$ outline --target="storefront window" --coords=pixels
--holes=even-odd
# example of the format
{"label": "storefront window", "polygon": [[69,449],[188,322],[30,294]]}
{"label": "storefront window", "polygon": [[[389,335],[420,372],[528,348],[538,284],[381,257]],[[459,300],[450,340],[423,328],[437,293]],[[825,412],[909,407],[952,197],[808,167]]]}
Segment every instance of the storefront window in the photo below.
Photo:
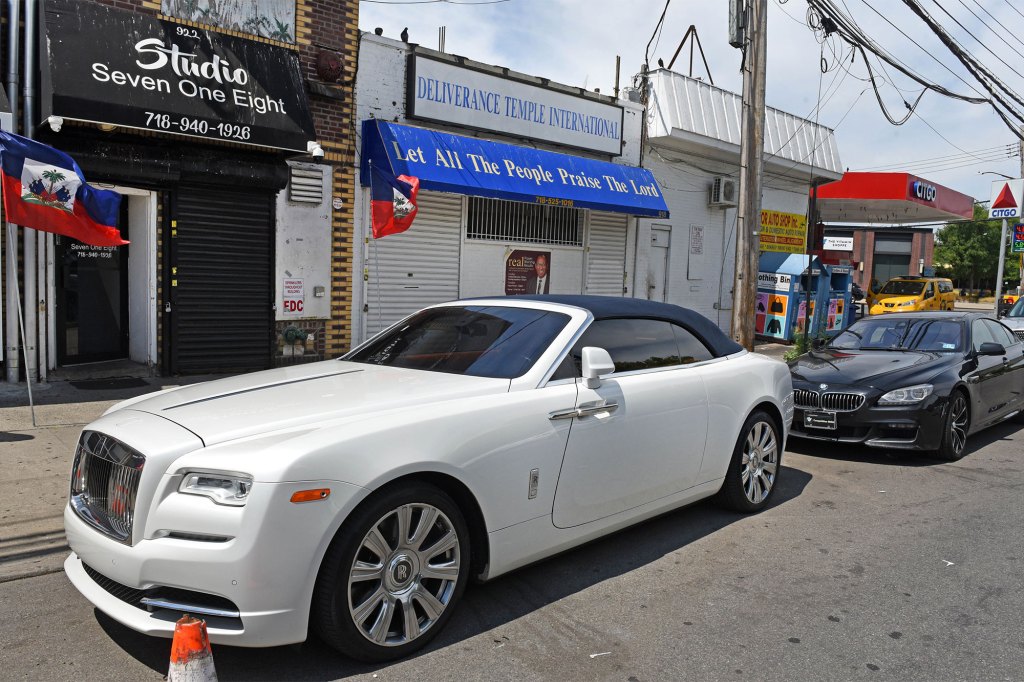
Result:
{"label": "storefront window", "polygon": [[296,4],[294,0],[161,0],[161,12],[166,16],[206,24],[217,27],[251,34],[278,41],[290,43],[295,43],[295,30]]}

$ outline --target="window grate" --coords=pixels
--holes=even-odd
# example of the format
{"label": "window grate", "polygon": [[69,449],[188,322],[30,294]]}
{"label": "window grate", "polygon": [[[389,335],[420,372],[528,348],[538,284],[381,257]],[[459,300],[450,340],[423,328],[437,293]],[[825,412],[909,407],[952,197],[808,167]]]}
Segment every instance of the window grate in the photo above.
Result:
{"label": "window grate", "polygon": [[476,197],[470,197],[467,224],[467,239],[522,242],[582,247],[584,213],[583,209],[541,205],[505,200]]}

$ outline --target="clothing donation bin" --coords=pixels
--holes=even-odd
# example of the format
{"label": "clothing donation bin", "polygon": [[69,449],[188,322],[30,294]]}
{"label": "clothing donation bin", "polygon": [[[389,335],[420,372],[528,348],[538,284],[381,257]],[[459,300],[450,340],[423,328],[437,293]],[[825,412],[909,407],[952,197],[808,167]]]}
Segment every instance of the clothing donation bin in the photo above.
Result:
{"label": "clothing donation bin", "polygon": [[759,261],[758,285],[755,306],[755,332],[757,336],[793,342],[795,334],[803,331],[808,301],[812,316],[813,329],[822,329],[827,322],[831,287],[828,273],[817,258],[804,255],[769,252],[761,255]]}

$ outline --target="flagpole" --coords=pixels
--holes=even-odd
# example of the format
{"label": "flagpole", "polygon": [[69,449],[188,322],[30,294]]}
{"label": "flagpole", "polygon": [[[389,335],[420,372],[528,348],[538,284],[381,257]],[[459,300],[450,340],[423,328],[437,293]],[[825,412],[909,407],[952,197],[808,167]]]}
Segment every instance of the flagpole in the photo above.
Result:
{"label": "flagpole", "polygon": [[370,232],[372,237],[374,264],[374,287],[376,292],[377,300],[378,333],[382,330],[383,326],[382,321],[382,307],[380,285],[379,257],[376,237],[373,237],[372,218],[373,204],[372,188],[373,184],[373,163],[372,158],[368,159],[371,188],[371,199],[370,203],[371,221],[371,228]]}
{"label": "flagpole", "polygon": [[[9,285],[13,280],[13,292],[16,303],[17,319],[21,336],[22,349],[26,349],[25,338],[25,330],[21,300],[20,289],[17,278],[17,261],[15,257],[15,268],[14,277],[8,281]],[[26,366],[26,384],[33,428],[37,426],[34,408],[34,403],[31,385],[31,374],[29,365],[28,352],[23,354]],[[8,253],[14,252],[15,246],[13,228],[17,227],[7,222],[7,243]],[[15,377],[13,381],[17,382],[17,350],[15,346],[13,354],[9,352],[6,358],[9,369],[13,358]]]}

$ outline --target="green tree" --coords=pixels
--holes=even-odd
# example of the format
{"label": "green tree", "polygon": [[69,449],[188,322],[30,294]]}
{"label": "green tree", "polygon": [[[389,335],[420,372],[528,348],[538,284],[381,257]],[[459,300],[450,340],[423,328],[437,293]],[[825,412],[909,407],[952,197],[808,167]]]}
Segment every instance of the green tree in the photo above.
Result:
{"label": "green tree", "polygon": [[965,284],[969,288],[974,290],[976,283],[994,281],[997,272],[1001,223],[997,220],[988,220],[986,207],[975,204],[974,209],[974,219],[970,221],[948,223],[937,231],[934,261],[949,271],[962,288]]}

